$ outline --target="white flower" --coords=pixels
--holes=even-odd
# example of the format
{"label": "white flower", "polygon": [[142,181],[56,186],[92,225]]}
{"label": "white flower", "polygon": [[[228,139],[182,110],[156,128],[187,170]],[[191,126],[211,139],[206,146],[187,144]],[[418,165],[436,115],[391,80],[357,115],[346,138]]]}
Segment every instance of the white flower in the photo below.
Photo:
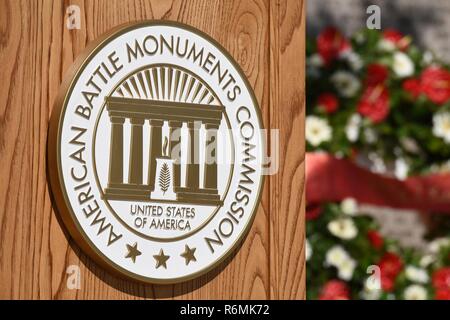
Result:
{"label": "white flower", "polygon": [[341,54],[340,57],[341,59],[346,60],[350,67],[353,71],[359,71],[364,66],[363,61],[360,55],[351,50],[347,50]]}
{"label": "white flower", "polygon": [[314,78],[318,78],[320,75],[320,68],[324,65],[324,61],[320,55],[316,53],[307,58],[306,65],[306,71],[308,76],[310,76]]}
{"label": "white flower", "polygon": [[343,280],[348,281],[352,279],[354,271],[356,266],[356,262],[352,259],[349,256],[349,258],[342,262],[338,268],[338,277]]}
{"label": "white flower", "polygon": [[331,81],[335,86],[339,93],[341,95],[345,97],[353,97],[357,93],[361,86],[361,84],[359,80],[356,76],[349,72],[345,71],[337,71],[330,77]]}
{"label": "white flower", "polygon": [[308,240],[309,239],[306,239],[305,248],[305,252],[306,262],[307,260],[308,262],[311,257],[313,252],[312,253],[312,248]]}
{"label": "white flower", "polygon": [[408,55],[402,52],[399,51],[394,53],[393,60],[393,65],[392,67],[397,76],[402,77],[406,77],[410,76],[414,73],[415,67],[413,62],[409,57]]}
{"label": "white flower", "polygon": [[372,152],[368,154],[368,157],[371,162],[370,169],[371,171],[382,174],[386,173],[387,170],[386,165],[384,162],[383,158],[380,156],[375,152]]}
{"label": "white flower", "polygon": [[320,55],[316,53],[308,57],[306,62],[307,64],[307,65],[315,67],[321,67],[324,65],[324,61]]}
{"label": "white flower", "polygon": [[323,142],[329,141],[332,136],[332,129],[329,125],[327,120],[320,118],[316,116],[307,116],[305,123],[305,136],[307,141],[313,146],[319,146]]}
{"label": "white flower", "polygon": [[[381,290],[382,286],[381,287],[381,282],[380,271],[376,272],[372,272],[378,269],[379,270],[379,268],[380,267],[376,266],[377,269],[371,269],[372,275],[368,277],[367,278],[364,283],[364,287],[368,290],[374,291]],[[368,267],[367,271],[368,273],[370,269]]]}
{"label": "white flower", "polygon": [[358,209],[358,204],[355,199],[351,198],[346,198],[341,202],[340,207],[343,213],[347,214],[352,216],[356,214]]}
{"label": "white flower", "polygon": [[442,113],[438,113],[433,116],[433,127],[432,131],[435,136],[438,137],[442,138],[446,143],[450,143],[450,113],[446,112],[440,112]]}
{"label": "white flower", "polygon": [[335,245],[328,250],[325,257],[325,264],[328,266],[340,267],[346,260],[350,259],[350,257],[343,247],[339,245]]}
{"label": "white flower", "polygon": [[410,265],[406,267],[405,271],[405,275],[407,279],[413,282],[424,284],[428,282],[429,281],[429,277],[427,271],[424,269]]}
{"label": "white flower", "polygon": [[361,292],[361,296],[363,300],[377,300],[380,298],[382,291],[380,290],[375,290],[369,289],[363,288],[365,289]]}
{"label": "white flower", "polygon": [[351,218],[339,218],[328,223],[328,229],[331,234],[337,237],[342,239],[349,240],[355,238],[358,232],[356,226]]}
{"label": "white flower", "polygon": [[404,296],[405,300],[426,300],[427,298],[427,292],[425,288],[423,286],[419,285],[411,285],[407,287],[404,292]]}
{"label": "white flower", "polygon": [[417,143],[413,138],[407,137],[402,137],[400,140],[401,143],[404,149],[409,152],[414,153],[419,153],[420,149]]}
{"label": "white flower", "polygon": [[445,247],[450,246],[450,238],[446,238],[442,237],[434,240],[428,245],[428,250],[433,253],[438,253],[441,249]]}
{"label": "white flower", "polygon": [[377,46],[379,50],[386,52],[391,52],[395,50],[396,48],[395,44],[391,41],[389,41],[385,39],[381,39],[378,43]]}
{"label": "white flower", "polygon": [[347,281],[352,279],[353,275],[356,265],[356,261],[352,259],[345,249],[338,245],[335,245],[327,251],[325,259],[325,265],[332,266],[337,268],[338,276],[340,278]]}
{"label": "white flower", "polygon": [[426,268],[430,266],[436,260],[435,256],[431,255],[425,255],[420,259],[419,264],[422,268]]}
{"label": "white flower", "polygon": [[380,297],[382,293],[381,286],[381,282],[379,278],[379,277],[370,276],[365,280],[364,285],[363,291],[361,293],[362,298],[366,300],[378,300]]}
{"label": "white flower", "polygon": [[364,136],[365,140],[368,144],[373,144],[377,141],[378,137],[378,136],[375,130],[371,128],[365,128],[364,132]]}
{"label": "white flower", "polygon": [[409,171],[409,166],[407,162],[402,158],[397,158],[395,161],[395,175],[397,179],[402,180],[406,179],[407,176]]}
{"label": "white flower", "polygon": [[430,51],[425,51],[423,55],[422,62],[424,65],[428,65],[432,64],[435,59],[434,54]]}
{"label": "white flower", "polygon": [[347,139],[351,142],[356,142],[359,136],[359,132],[361,123],[361,117],[359,114],[355,113],[351,117],[350,116],[345,129]]}

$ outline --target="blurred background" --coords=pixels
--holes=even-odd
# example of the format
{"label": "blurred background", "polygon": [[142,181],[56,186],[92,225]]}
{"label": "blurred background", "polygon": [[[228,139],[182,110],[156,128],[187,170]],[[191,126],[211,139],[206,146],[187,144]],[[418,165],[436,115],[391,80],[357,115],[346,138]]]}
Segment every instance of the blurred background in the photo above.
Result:
{"label": "blurred background", "polygon": [[340,28],[346,35],[350,35],[364,27],[367,19],[366,8],[374,3],[382,9],[381,20],[381,25],[383,29],[392,28],[398,29],[402,33],[411,35],[419,46],[434,51],[438,56],[450,61],[450,1],[446,0],[378,0],[374,1],[364,0],[313,0],[307,2],[307,34],[310,36],[317,36],[322,29],[329,25],[334,25]]}
{"label": "blurred background", "polygon": [[[450,300],[450,22],[450,0],[314,0],[307,3],[307,107],[306,128],[307,268],[307,298],[312,299],[404,299],[411,300],[434,299]],[[381,30],[367,30],[366,21],[370,15],[365,12],[373,3],[381,9]]]}

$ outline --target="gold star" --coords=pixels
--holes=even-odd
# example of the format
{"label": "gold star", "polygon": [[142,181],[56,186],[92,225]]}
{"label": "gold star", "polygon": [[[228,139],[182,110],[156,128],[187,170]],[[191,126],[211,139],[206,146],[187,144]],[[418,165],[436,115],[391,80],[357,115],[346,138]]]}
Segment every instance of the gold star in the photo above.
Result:
{"label": "gold star", "polygon": [[134,264],[136,260],[137,255],[138,256],[142,254],[141,253],[137,248],[137,243],[133,243],[135,244],[133,245],[126,244],[126,245],[128,252],[125,258],[131,258],[131,260],[132,260]]}
{"label": "gold star", "polygon": [[158,255],[153,255],[153,256],[157,262],[156,264],[156,268],[160,268],[158,267],[162,266],[167,269],[167,267],[166,263],[170,256],[166,255],[164,255],[164,251],[161,249]]}
{"label": "gold star", "polygon": [[192,261],[196,262],[197,261],[194,255],[196,248],[189,248],[189,246],[187,245],[185,245],[185,251],[179,256],[181,256],[186,259],[185,260],[186,265],[187,265]]}

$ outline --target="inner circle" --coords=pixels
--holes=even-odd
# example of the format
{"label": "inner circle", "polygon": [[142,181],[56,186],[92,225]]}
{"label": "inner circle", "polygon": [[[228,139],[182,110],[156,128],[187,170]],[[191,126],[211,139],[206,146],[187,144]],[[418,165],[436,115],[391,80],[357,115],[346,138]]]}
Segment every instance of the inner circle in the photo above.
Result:
{"label": "inner circle", "polygon": [[[123,78],[108,95],[96,119],[92,143],[93,149],[92,153],[95,178],[103,200],[113,214],[127,229],[144,238],[156,241],[175,241],[188,237],[202,229],[214,216],[220,207],[228,191],[233,170],[234,146],[230,123],[223,105],[213,90],[199,76],[180,66],[171,64],[150,64],[135,70]],[[206,166],[201,164],[202,155],[206,150],[206,142],[211,141],[207,130],[217,128],[217,144],[222,143],[223,148],[216,147],[218,154],[223,150],[232,150],[231,154],[224,154],[223,164],[217,154],[216,180],[211,182],[211,173]],[[200,156],[197,166],[191,167],[188,158],[183,161],[182,156],[192,150],[190,143],[186,144],[186,138],[193,138],[193,131],[200,141],[198,150],[194,152]],[[180,152],[171,153],[173,132],[175,126],[179,126]],[[165,176],[170,178],[169,190],[161,190],[161,171],[167,172]],[[179,153],[178,163],[170,156]],[[200,118],[202,114],[206,115],[204,121]],[[215,117],[213,121],[209,120],[212,114]],[[103,165],[97,168],[97,161]],[[223,109],[218,120],[218,112]],[[192,175],[192,167],[197,175]]]}

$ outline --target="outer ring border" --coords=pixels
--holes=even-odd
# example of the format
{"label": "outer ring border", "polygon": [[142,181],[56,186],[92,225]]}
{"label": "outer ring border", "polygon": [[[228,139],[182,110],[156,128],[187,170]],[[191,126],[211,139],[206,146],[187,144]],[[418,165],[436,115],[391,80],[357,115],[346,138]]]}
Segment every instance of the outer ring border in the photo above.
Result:
{"label": "outer ring border", "polygon": [[[187,276],[168,279],[162,279],[140,276],[121,267],[104,255],[86,235],[78,222],[68,201],[62,178],[60,162],[58,158],[62,116],[65,114],[67,99],[80,75],[86,65],[98,51],[102,49],[111,39],[121,35],[128,31],[149,26],[168,26],[177,27],[197,34],[212,44],[225,55],[241,77],[252,99],[260,126],[264,129],[260,108],[252,87],[240,66],[222,45],[205,33],[195,28],[185,24],[173,21],[157,20],[143,20],[138,22],[126,23],[113,28],[88,44],[71,66],[64,77],[55,100],[50,120],[47,144],[48,170],[51,189],[60,215],[71,236],[86,254],[103,268],[121,277],[149,284],[174,284],[194,279],[209,272],[218,266],[234,253],[247,236],[253,224],[261,199],[265,178],[263,173],[259,184],[257,199],[251,211],[251,216],[240,235],[232,244],[227,252],[214,262],[202,269]],[[262,151],[266,149],[265,138],[261,132]]]}

